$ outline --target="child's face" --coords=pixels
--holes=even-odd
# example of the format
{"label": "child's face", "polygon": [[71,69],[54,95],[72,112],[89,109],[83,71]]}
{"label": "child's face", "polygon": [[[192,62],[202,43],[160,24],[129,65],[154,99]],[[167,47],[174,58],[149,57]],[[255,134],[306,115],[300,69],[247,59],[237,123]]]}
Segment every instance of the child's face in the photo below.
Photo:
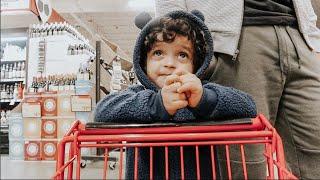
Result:
{"label": "child's face", "polygon": [[166,77],[177,72],[181,71],[185,71],[193,73],[193,65],[194,49],[191,41],[187,37],[177,34],[176,35],[174,41],[170,43],[164,42],[156,42],[153,46],[151,50],[147,54],[147,60],[146,69],[148,77],[159,87],[162,88],[164,85]]}

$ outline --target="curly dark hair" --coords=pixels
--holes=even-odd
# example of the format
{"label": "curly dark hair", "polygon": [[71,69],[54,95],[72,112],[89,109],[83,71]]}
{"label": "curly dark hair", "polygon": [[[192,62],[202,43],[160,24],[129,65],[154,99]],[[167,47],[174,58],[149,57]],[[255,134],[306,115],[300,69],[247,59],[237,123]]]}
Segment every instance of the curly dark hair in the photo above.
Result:
{"label": "curly dark hair", "polygon": [[[194,24],[185,18],[175,19],[168,17],[162,17],[159,21],[156,26],[152,27],[149,34],[145,37],[144,46],[142,49],[143,56],[146,60],[147,53],[152,49],[153,45],[157,42],[161,42],[161,41],[169,43],[173,42],[177,34],[188,37],[188,41],[189,39],[193,45],[194,49],[194,54],[193,61],[194,71],[198,70],[202,65],[205,58],[205,55],[207,51],[207,46],[204,35],[203,31]],[[142,65],[145,67],[145,60]],[[163,37],[160,40],[159,37]]]}

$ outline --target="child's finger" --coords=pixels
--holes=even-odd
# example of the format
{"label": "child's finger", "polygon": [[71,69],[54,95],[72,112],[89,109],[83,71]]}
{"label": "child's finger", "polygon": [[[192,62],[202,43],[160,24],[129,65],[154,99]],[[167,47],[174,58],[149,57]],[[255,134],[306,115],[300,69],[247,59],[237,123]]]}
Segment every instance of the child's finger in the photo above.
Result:
{"label": "child's finger", "polygon": [[177,89],[178,94],[179,93],[183,93],[191,91],[193,91],[197,90],[196,86],[192,83],[190,82],[188,82],[182,85],[182,86]]}
{"label": "child's finger", "polygon": [[186,100],[187,98],[186,94],[184,93],[180,93],[178,94],[179,100]]}
{"label": "child's finger", "polygon": [[167,78],[165,80],[165,85],[168,85],[166,86],[170,85],[175,82],[179,82],[180,80],[178,75],[174,74],[167,76]]}
{"label": "child's finger", "polygon": [[167,88],[170,92],[174,92],[177,93],[177,90],[180,86],[181,88],[181,83],[180,82],[177,82],[173,83],[167,86]]}
{"label": "child's finger", "polygon": [[188,74],[190,74],[188,71],[184,70],[180,70],[174,73],[179,76],[180,76]]}
{"label": "child's finger", "polygon": [[179,82],[185,83],[193,81],[195,81],[195,78],[198,78],[193,74],[183,74],[185,75],[181,75],[179,80],[181,81]]}
{"label": "child's finger", "polygon": [[188,101],[184,100],[180,100],[172,102],[172,105],[176,107],[178,109],[180,109],[188,106]]}
{"label": "child's finger", "polygon": [[180,94],[185,94],[186,98],[190,98],[191,94],[189,91],[187,91],[183,93]]}

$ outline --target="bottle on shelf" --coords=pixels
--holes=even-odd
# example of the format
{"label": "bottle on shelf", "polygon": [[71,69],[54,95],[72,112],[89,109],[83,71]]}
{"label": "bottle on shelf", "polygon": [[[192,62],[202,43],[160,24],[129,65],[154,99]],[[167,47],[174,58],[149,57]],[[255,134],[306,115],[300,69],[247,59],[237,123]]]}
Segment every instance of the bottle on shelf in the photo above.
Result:
{"label": "bottle on shelf", "polygon": [[19,77],[24,78],[25,78],[26,74],[25,69],[25,62],[22,62],[21,65],[21,69],[20,73],[21,71],[21,76]]}
{"label": "bottle on shelf", "polygon": [[8,79],[9,77],[9,66],[7,63],[4,70],[4,79]]}
{"label": "bottle on shelf", "polygon": [[6,99],[5,97],[6,100],[10,99],[10,85],[6,85],[6,90],[5,88],[6,93],[5,91],[6,97],[5,95]]}
{"label": "bottle on shelf", "polygon": [[11,63],[9,66],[8,79],[12,79],[13,71],[13,67]]}
{"label": "bottle on shelf", "polygon": [[17,65],[16,77],[19,78],[21,78],[21,62],[18,62]]}
{"label": "bottle on shelf", "polygon": [[1,79],[5,79],[5,65],[4,63],[1,67]]}
{"label": "bottle on shelf", "polygon": [[9,100],[15,99],[14,98],[14,85],[11,85],[9,88]]}
{"label": "bottle on shelf", "polygon": [[0,122],[1,122],[1,126],[5,126],[9,123],[7,123],[7,118],[5,110],[2,110],[0,114],[1,115]]}
{"label": "bottle on shelf", "polygon": [[0,90],[0,94],[1,100],[5,100],[7,96],[5,89],[5,84],[4,84],[0,86],[1,92]]}
{"label": "bottle on shelf", "polygon": [[13,66],[12,74],[12,78],[17,78],[16,74],[17,76],[17,63],[14,63]]}

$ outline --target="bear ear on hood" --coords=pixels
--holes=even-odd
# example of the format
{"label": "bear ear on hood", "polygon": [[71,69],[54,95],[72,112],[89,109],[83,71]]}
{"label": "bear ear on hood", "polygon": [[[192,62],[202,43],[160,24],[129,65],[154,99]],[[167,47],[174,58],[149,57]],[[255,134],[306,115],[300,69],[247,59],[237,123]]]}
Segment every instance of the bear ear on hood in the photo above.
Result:
{"label": "bear ear on hood", "polygon": [[192,10],[191,13],[192,14],[196,16],[202,20],[204,22],[205,21],[205,17],[204,17],[203,13],[198,10]]}
{"label": "bear ear on hood", "polygon": [[146,12],[142,12],[136,16],[135,19],[135,24],[137,28],[142,29],[143,29],[143,28],[152,18],[150,14]]}

